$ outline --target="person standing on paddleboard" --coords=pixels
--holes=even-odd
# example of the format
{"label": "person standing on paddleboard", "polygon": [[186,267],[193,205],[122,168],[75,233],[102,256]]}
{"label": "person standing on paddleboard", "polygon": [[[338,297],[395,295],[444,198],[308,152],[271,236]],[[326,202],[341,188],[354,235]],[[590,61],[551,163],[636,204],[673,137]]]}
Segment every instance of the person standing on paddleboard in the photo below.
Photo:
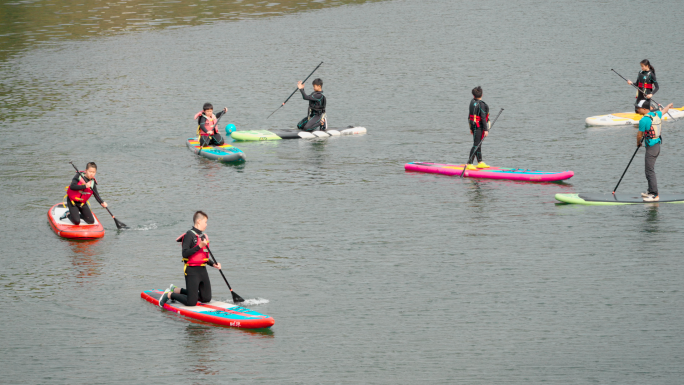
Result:
{"label": "person standing on paddleboard", "polygon": [[637,134],[637,146],[640,147],[644,141],[646,146],[645,165],[645,173],[648,184],[648,191],[641,194],[644,202],[655,202],[659,201],[656,174],[654,170],[655,163],[660,152],[661,138],[661,121],[663,114],[667,113],[670,108],[673,104],[669,104],[661,111],[659,110],[651,111],[651,105],[656,104],[648,100],[641,100],[636,107],[636,111],[639,115],[643,115],[639,122],[639,130]]}
{"label": "person standing on paddleboard", "polygon": [[[482,147],[480,143],[488,134],[490,124],[489,117],[489,106],[482,100],[483,92],[482,88],[479,86],[472,90],[473,99],[470,101],[468,118],[470,131],[473,136],[473,146],[470,151],[470,155],[467,169],[488,168],[490,167],[482,160]],[[472,163],[475,156],[479,162],[476,168]]]}
{"label": "person standing on paddleboard", "polygon": [[93,224],[95,221],[94,217],[87,202],[90,197],[94,194],[96,199],[104,209],[108,204],[100,199],[96,186],[97,183],[95,177],[98,168],[94,162],[88,162],[85,171],[79,171],[74,177],[70,185],[65,188],[67,192],[65,197],[67,210],[60,220],[68,218],[74,225],[79,225],[82,218],[88,224]]}
{"label": "person standing on paddleboard", "polygon": [[297,124],[297,128],[304,131],[313,131],[317,128],[324,131],[327,129],[326,116],[326,100],[322,90],[323,82],[319,77],[312,82],[314,91],[311,95],[307,95],[304,90],[304,83],[300,80],[297,86],[301,93],[304,100],[309,100],[309,108],[307,117],[303,119]]}
{"label": "person standing on paddleboard", "polygon": [[200,147],[208,146],[212,144],[220,146],[224,144],[224,140],[218,131],[217,123],[219,117],[220,117],[227,112],[227,107],[215,115],[213,113],[213,105],[210,103],[204,103],[203,110],[197,113],[194,118],[198,123],[197,131],[199,136]]}
{"label": "person standing on paddleboard", "polygon": [[207,248],[209,244],[209,238],[207,234],[203,233],[207,228],[208,215],[202,211],[198,211],[193,215],[194,227],[176,239],[177,242],[182,242],[182,257],[184,264],[184,268],[186,288],[179,288],[172,284],[164,292],[160,298],[159,305],[161,308],[170,299],[178,301],[187,306],[196,306],[198,301],[205,303],[211,301],[212,295],[210,280],[205,266],[208,265],[220,270],[222,264],[211,261],[209,257],[209,252]]}
{"label": "person standing on paddleboard", "polygon": [[[637,76],[637,83],[636,85],[639,90],[637,91],[635,107],[635,111],[636,113],[637,106],[642,100],[649,99],[660,89],[656,79],[656,75],[654,67],[650,63],[648,59],[645,59],[640,62],[641,70]],[[628,84],[633,85],[633,81],[627,80]]]}

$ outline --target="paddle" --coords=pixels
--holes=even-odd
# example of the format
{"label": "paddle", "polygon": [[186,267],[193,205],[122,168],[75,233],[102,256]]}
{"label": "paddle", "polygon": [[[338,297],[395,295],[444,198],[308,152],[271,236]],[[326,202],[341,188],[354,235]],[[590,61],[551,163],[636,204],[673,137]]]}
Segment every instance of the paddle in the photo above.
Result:
{"label": "paddle", "polygon": [[[236,293],[234,292],[227,280],[222,270],[219,270],[225,282],[230,290],[232,297],[234,303],[241,303],[246,301],[240,296]],[[218,263],[215,258],[213,254],[207,245],[206,247],[209,252],[212,259],[215,264],[217,264]]]}
{"label": "paddle", "polygon": [[[297,89],[291,93],[291,95],[282,103],[283,104],[279,107],[267,117],[267,120],[271,116],[286,104],[289,99],[298,91],[298,87]],[[302,83],[305,83],[313,74],[323,63],[322,61],[305,79]]]}
{"label": "paddle", "polygon": [[[465,170],[467,166],[471,162],[473,157],[476,153],[479,148],[486,137],[485,137],[483,138],[482,138],[478,145],[469,157],[468,162],[465,164],[463,169],[460,175],[460,179],[464,177]],[[493,121],[489,129],[491,130],[497,120],[504,109],[502,107],[500,111]]]}
{"label": "paddle", "polygon": [[[224,112],[217,120],[212,130],[212,131],[216,132],[218,124],[220,120],[227,112]],[[198,150],[198,154],[199,156],[203,148],[201,141],[201,136],[198,132],[198,140],[200,147],[199,152]],[[210,141],[208,144],[208,147],[210,147]]]}
{"label": "paddle", "polygon": [[[125,229],[129,227],[117,219],[115,217],[109,209],[108,207],[104,208],[106,209],[114,220],[117,227],[117,229]],[[98,201],[102,201],[98,193],[96,193],[93,189],[93,193],[96,197]],[[76,166],[70,161],[69,163],[73,166],[77,173],[81,173],[80,172]]]}
{"label": "paddle", "polygon": [[[629,162],[620,179],[617,184],[613,190],[613,196],[618,187],[631,164],[636,154],[640,148],[642,146],[637,146],[637,148],[634,153]],[[643,144],[645,138],[645,134],[642,138],[641,143]]]}
{"label": "paddle", "polygon": [[[644,97],[646,97],[646,93],[634,84],[632,83],[631,85],[644,95]],[[629,80],[625,78],[614,70],[615,69],[611,69],[611,71],[615,72],[617,75],[626,81],[628,81]],[[657,104],[660,110],[662,110],[662,106],[653,99],[651,98],[650,100]],[[668,111],[667,113],[674,122],[674,119],[672,115]]]}

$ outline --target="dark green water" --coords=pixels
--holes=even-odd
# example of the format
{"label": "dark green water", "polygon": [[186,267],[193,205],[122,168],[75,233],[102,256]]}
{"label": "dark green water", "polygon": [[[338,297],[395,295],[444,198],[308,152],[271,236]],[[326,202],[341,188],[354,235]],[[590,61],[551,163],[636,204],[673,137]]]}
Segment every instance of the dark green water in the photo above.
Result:
{"label": "dark green water", "polygon": [[[0,127],[4,136],[0,185],[5,216],[0,275],[5,304],[0,316],[1,383],[421,383],[510,384],[549,383],[678,384],[682,375],[682,241],[684,205],[592,207],[554,204],[557,192],[610,192],[634,150],[634,128],[585,128],[586,116],[630,110],[634,92],[610,71],[611,67],[633,79],[642,58],[652,59],[661,87],[657,100],[682,106],[680,69],[684,51],[675,39],[684,13],[675,1],[658,5],[663,12],[644,16],[649,33],[642,33],[631,22],[641,8],[637,3],[565,2],[470,2],[405,0],[339,5],[346,2],[299,5],[282,2],[276,15],[260,15],[242,3],[230,5],[235,13],[207,23],[183,19],[211,11],[212,2],[197,2],[204,11],[180,11],[191,2],[169,4],[168,24],[139,26],[121,7],[96,23],[104,33],[67,32],[50,40],[46,25],[2,28],[3,60],[0,64]],[[207,210],[213,249],[235,290],[277,321],[268,333],[196,325],[140,300],[140,291],[184,282],[176,237],[188,229],[193,211]],[[222,123],[233,122],[241,129],[290,128],[305,114],[306,104],[297,97],[269,120],[264,119],[321,60],[331,126],[364,125],[369,135],[325,140],[238,144],[249,160],[241,166],[222,165],[192,155],[183,142],[194,133],[192,117],[206,100],[230,109]],[[470,89],[480,84],[493,111],[506,108],[483,148],[486,163],[498,166],[575,171],[576,176],[565,184],[534,184],[462,179],[403,172],[407,161],[464,162],[471,142],[465,122]],[[134,229],[118,232],[104,209],[94,209],[108,231],[103,240],[79,243],[58,238],[46,222],[46,213],[73,175],[69,162],[97,161],[101,193],[116,216]],[[684,193],[681,122],[664,124],[664,145],[656,167],[662,193]],[[59,1],[0,6],[3,21],[11,8],[19,20],[44,19]],[[643,155],[639,152],[619,191],[644,192]],[[217,273],[211,270],[215,298],[230,298]],[[121,33],[104,22],[120,16]],[[52,16],[49,26],[71,18]],[[85,2],[88,11],[105,4]]]}

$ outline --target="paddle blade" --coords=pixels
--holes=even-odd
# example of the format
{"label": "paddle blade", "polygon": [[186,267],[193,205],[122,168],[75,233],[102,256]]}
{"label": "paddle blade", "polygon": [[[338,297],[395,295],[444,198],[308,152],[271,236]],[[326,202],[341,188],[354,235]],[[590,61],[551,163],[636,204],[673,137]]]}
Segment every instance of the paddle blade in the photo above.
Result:
{"label": "paddle blade", "polygon": [[129,227],[115,218],[113,218],[118,229],[128,229]]}
{"label": "paddle blade", "polygon": [[233,300],[234,303],[241,303],[246,301],[243,298],[233,291],[231,291],[231,293]]}

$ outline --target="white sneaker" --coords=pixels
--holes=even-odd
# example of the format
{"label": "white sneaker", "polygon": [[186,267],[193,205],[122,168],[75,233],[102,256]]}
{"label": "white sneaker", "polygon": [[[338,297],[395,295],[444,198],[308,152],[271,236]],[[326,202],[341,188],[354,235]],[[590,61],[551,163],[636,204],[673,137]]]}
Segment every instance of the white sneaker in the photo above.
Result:
{"label": "white sneaker", "polygon": [[647,195],[649,196],[643,198],[643,201],[646,202],[655,202],[659,201],[659,196],[655,196],[651,194]]}
{"label": "white sneaker", "polygon": [[641,197],[647,197],[651,194],[648,193],[641,193]]}

